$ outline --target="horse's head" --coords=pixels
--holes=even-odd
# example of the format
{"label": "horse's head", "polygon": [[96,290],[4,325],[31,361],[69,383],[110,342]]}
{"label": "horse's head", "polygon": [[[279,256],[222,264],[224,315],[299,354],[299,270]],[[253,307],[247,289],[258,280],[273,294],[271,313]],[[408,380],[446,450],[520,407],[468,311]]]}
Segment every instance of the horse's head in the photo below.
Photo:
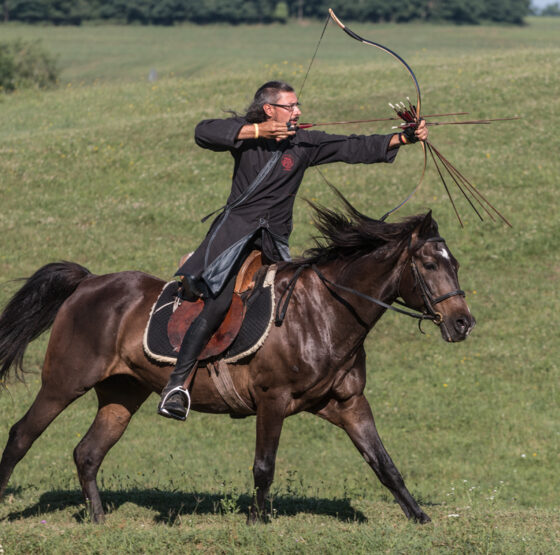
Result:
{"label": "horse's head", "polygon": [[448,342],[464,341],[476,323],[466,303],[464,292],[459,288],[458,275],[459,264],[447,247],[443,238],[439,236],[437,226],[430,211],[411,234],[401,275],[398,293],[409,307],[422,311],[432,317],[434,323],[440,326],[442,337]]}

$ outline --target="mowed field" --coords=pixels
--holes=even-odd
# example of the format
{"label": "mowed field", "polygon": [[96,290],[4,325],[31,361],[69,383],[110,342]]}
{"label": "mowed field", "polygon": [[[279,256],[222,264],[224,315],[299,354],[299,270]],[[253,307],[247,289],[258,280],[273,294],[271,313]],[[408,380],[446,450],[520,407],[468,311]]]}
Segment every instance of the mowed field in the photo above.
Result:
{"label": "mowed field", "polygon": [[[71,454],[96,413],[96,394],[88,392],[53,422],[16,468],[0,508],[0,544],[4,553],[196,552],[221,553],[315,552],[398,553],[554,553],[560,551],[559,473],[560,439],[558,322],[560,269],[558,199],[560,19],[532,19],[525,28],[407,25],[355,25],[357,33],[397,50],[414,69],[422,90],[424,114],[469,111],[469,118],[521,116],[522,120],[483,126],[432,127],[430,140],[512,221],[513,229],[491,221],[480,222],[456,194],[466,226],[461,230],[431,164],[420,190],[397,217],[432,209],[450,249],[461,263],[460,280],[478,324],[469,340],[458,345],[447,345],[429,322],[422,336],[413,320],[388,313],[367,338],[368,382],[366,390],[384,443],[415,497],[434,521],[424,527],[409,523],[343,432],[307,413],[286,420],[278,455],[270,524],[247,527],[244,519],[251,500],[255,421],[193,413],[184,425],[156,416],[157,395],[151,395],[102,465],[98,480],[108,515],[104,526],[88,523]],[[12,282],[51,261],[72,259],[98,274],[135,269],[170,279],[181,255],[197,246],[208,228],[199,218],[222,204],[229,189],[232,166],[228,155],[203,151],[194,144],[193,128],[201,118],[221,117],[227,109],[243,111],[257,87],[273,77],[288,80],[298,90],[321,31],[321,24],[265,27],[187,26],[164,28],[94,26],[79,28],[0,26],[0,40],[41,38],[46,49],[58,55],[63,74],[57,90],[0,96],[0,305],[4,305],[20,284]],[[349,39],[331,24],[325,36],[301,98],[305,122],[391,116],[387,103],[416,97],[411,78],[390,56]],[[420,146],[404,148],[393,166],[327,166],[323,173],[363,212],[377,218],[404,198],[418,182],[423,162]],[[11,379],[0,396],[0,444],[4,446],[10,427],[25,413],[40,385],[39,371],[49,336],[42,336],[28,349],[26,385]],[[311,213],[302,196],[333,207],[337,201],[316,170],[310,169],[296,203],[292,250],[296,255],[312,245]],[[390,124],[337,127],[344,133],[389,133]]]}

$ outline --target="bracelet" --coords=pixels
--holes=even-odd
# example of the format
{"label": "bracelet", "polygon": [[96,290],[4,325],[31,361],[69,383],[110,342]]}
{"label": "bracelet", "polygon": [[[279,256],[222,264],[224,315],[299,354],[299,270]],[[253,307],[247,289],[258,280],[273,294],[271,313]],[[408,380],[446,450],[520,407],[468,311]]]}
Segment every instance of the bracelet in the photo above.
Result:
{"label": "bracelet", "polygon": [[398,135],[399,139],[399,143],[402,145],[408,144],[404,141],[403,137],[403,133],[399,133]]}
{"label": "bracelet", "polygon": [[257,123],[254,123],[254,131],[255,129],[254,139],[258,139],[259,137],[259,128]]}

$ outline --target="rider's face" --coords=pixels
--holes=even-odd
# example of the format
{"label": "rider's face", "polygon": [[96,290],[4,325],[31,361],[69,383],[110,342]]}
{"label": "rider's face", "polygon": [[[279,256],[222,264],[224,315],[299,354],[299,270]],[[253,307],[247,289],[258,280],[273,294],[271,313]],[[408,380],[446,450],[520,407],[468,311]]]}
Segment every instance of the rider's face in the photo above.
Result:
{"label": "rider's face", "polygon": [[301,111],[298,104],[297,95],[293,92],[289,92],[281,91],[275,103],[265,104],[263,108],[271,120],[283,123],[291,122],[296,123],[301,115]]}

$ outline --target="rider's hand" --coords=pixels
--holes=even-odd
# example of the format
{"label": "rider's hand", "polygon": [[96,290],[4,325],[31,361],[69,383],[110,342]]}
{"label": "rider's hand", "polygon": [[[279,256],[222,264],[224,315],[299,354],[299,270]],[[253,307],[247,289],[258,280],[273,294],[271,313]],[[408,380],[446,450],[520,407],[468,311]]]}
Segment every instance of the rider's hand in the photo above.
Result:
{"label": "rider's hand", "polygon": [[296,129],[294,124],[283,122],[279,122],[272,120],[268,120],[261,123],[244,125],[239,132],[237,138],[241,140],[262,139],[273,139],[277,141],[281,141],[295,135]]}
{"label": "rider's hand", "polygon": [[425,120],[421,118],[418,126],[415,130],[415,135],[418,140],[423,141],[427,140],[428,136],[428,128]]}
{"label": "rider's hand", "polygon": [[287,122],[279,122],[271,120],[266,121],[258,124],[259,132],[259,138],[272,139],[279,141],[283,140],[295,135],[295,127],[293,130],[289,130]]}
{"label": "rider's hand", "polygon": [[407,143],[415,143],[419,141],[425,141],[428,136],[428,129],[426,123],[424,119],[420,119],[419,124],[406,127],[403,132]]}

